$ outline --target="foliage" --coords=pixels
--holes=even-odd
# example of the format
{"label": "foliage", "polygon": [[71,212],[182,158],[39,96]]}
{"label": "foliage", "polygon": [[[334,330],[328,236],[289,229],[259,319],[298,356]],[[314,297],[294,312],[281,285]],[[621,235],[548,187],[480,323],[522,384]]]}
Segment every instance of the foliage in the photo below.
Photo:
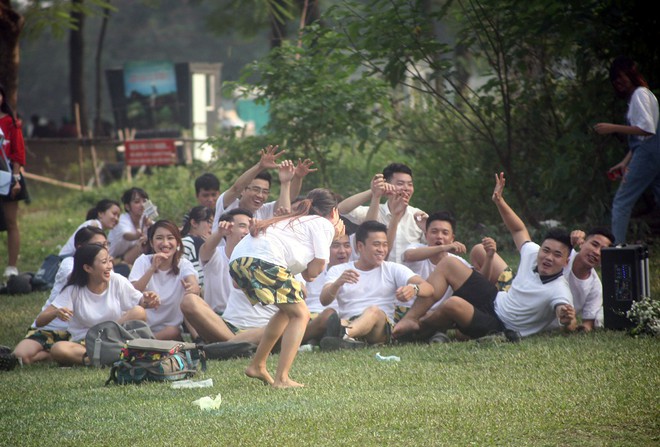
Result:
{"label": "foliage", "polygon": [[643,297],[638,301],[633,301],[630,310],[627,310],[626,317],[632,321],[636,326],[630,330],[632,335],[646,335],[660,336],[660,301],[651,299],[650,297]]}
{"label": "foliage", "polygon": [[48,30],[57,38],[62,38],[69,31],[77,28],[77,21],[72,14],[81,14],[85,16],[91,16],[103,14],[107,10],[116,12],[117,8],[109,1],[101,0],[88,0],[85,2],[76,2],[68,0],[58,0],[46,2],[33,0],[25,2],[20,2],[22,6],[21,11],[25,18],[26,23],[25,32],[25,37],[30,38],[34,38]]}

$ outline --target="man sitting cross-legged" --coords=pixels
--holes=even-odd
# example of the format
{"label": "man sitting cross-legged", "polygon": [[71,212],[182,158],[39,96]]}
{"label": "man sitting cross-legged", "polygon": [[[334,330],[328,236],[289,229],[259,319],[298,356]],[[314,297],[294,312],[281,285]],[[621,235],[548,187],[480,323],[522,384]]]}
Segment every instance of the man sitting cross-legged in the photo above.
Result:
{"label": "man sitting cross-legged", "polygon": [[359,260],[335,266],[328,271],[326,282],[321,293],[321,303],[327,306],[337,299],[339,316],[344,321],[335,334],[329,334],[321,340],[321,348],[328,350],[344,347],[354,347],[357,338],[373,345],[389,342],[391,325],[393,320],[395,300],[406,301],[416,297],[430,298],[433,294],[433,287],[419,276],[403,265],[385,260],[388,254],[387,226],[375,221],[366,221],[359,226],[355,235]]}
{"label": "man sitting cross-legged", "polygon": [[562,274],[570,252],[570,238],[567,232],[559,230],[550,230],[540,246],[532,242],[525,225],[504,200],[502,196],[505,180],[503,173],[496,175],[496,184],[492,197],[505,224],[511,233],[521,256],[518,273],[508,292],[498,292],[495,286],[485,277],[449,256],[442,260],[428,279],[435,289],[434,298],[439,298],[450,285],[454,290],[454,294],[429,315],[425,315],[435,299],[418,299],[410,310],[394,329],[393,333],[395,337],[426,327],[436,330],[444,330],[456,327],[466,336],[476,338],[503,331],[511,341],[552,328],[556,319],[564,329],[575,325],[575,313],[568,284]]}

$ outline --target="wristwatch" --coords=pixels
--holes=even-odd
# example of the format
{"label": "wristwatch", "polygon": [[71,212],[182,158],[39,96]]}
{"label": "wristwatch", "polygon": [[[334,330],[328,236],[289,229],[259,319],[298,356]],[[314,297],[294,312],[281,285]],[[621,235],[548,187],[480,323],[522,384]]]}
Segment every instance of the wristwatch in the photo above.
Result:
{"label": "wristwatch", "polygon": [[412,287],[414,291],[414,297],[417,297],[420,289],[418,284],[410,284]]}

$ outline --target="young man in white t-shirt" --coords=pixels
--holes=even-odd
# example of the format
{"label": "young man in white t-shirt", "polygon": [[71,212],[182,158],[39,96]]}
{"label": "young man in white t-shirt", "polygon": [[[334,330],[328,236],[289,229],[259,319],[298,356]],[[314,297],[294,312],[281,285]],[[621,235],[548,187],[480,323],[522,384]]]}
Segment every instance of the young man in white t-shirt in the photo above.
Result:
{"label": "young man in white t-shirt", "polygon": [[336,334],[329,334],[321,340],[321,348],[328,350],[351,346],[358,339],[371,344],[385,343],[389,341],[390,328],[393,322],[395,300],[407,301],[417,297],[430,298],[433,294],[433,287],[419,276],[403,265],[387,261],[388,249],[387,228],[384,224],[374,221],[366,221],[359,226],[356,232],[356,243],[359,257],[357,261],[335,266],[328,271],[325,285],[322,290],[320,300],[322,304],[327,306],[337,300],[339,317],[343,320]]}
{"label": "young man in white t-shirt", "polygon": [[[194,339],[198,336],[208,343],[221,341],[247,341],[257,343],[260,335],[249,338],[248,334],[243,334],[236,340],[235,330],[243,329],[237,316],[242,313],[240,304],[237,308],[236,300],[242,298],[248,307],[241,307],[249,313],[253,313],[252,307],[242,292],[234,288],[229,272],[229,260],[235,247],[249,232],[250,222],[253,216],[250,211],[240,208],[235,208],[221,215],[218,227],[200,248],[200,257],[205,273],[207,283],[204,299],[194,295],[185,295],[181,307],[187,324]],[[224,319],[225,313],[228,319],[233,319],[235,323],[234,328],[227,325]],[[264,312],[269,318],[273,312]],[[269,321],[266,317],[264,325]]]}
{"label": "young man in white t-shirt", "polygon": [[[426,221],[425,237],[427,244],[416,243],[409,245],[403,255],[403,263],[424,279],[427,280],[439,262],[447,256],[455,258],[465,264],[469,269],[473,267],[459,255],[466,252],[466,246],[455,239],[455,232],[456,220],[450,212],[444,211],[439,211],[430,215]],[[425,340],[433,336],[432,341],[448,341],[447,336],[442,333],[435,334],[425,333],[419,333],[408,336],[412,340]],[[413,304],[414,300],[396,305],[395,313],[395,323],[399,321],[407,312]],[[429,309],[432,311],[453,294],[453,289],[448,287],[446,293]],[[388,235],[392,230],[398,214],[394,212],[391,226],[388,229]]]}
{"label": "young man in white t-shirt", "polygon": [[[603,299],[602,284],[596,270],[600,265],[601,248],[611,246],[614,242],[614,236],[609,229],[602,227],[592,228],[587,234],[580,230],[574,230],[571,234],[571,243],[573,247],[578,247],[579,251],[572,250],[568,265],[563,269],[563,274],[569,285],[573,299],[573,304],[576,314],[581,320],[576,330],[588,332],[603,325]],[[507,291],[511,283],[509,279],[513,277],[511,270],[503,259],[496,254],[496,244],[491,240],[485,239],[483,243],[475,246],[471,252],[471,260],[489,270],[490,274],[490,279],[500,291]],[[487,267],[490,262],[491,268]]]}
{"label": "young man in white t-shirt", "polygon": [[[414,187],[412,171],[408,166],[398,163],[393,163],[384,168],[383,173],[375,175],[372,180],[370,189],[354,195],[342,201],[338,206],[340,214],[356,224],[360,224],[368,220],[375,220],[389,227],[392,217],[392,198],[398,196],[404,197],[406,206],[405,212],[398,225],[395,241],[390,248],[389,260],[401,264],[404,250],[412,243],[424,243],[424,226],[427,215],[423,210],[407,205],[414,192]],[[370,212],[374,207],[360,206],[370,199],[378,211],[372,216]],[[384,195],[388,197],[386,204],[380,204],[380,198]]]}
{"label": "young man in white t-shirt", "polygon": [[[302,180],[307,174],[316,170],[311,168],[311,160],[299,161],[295,166],[291,161],[285,160],[278,164],[277,159],[283,155],[284,151],[277,152],[278,146],[271,145],[261,150],[260,161],[243,173],[232,186],[220,195],[216,202],[215,209],[215,215],[211,231],[217,230],[219,219],[225,212],[234,208],[241,208],[250,211],[256,219],[262,220],[272,218],[277,211],[281,209],[290,210],[292,201],[297,197],[302,187]],[[272,178],[267,169],[279,169],[280,193],[277,201],[266,202],[269,196]]]}
{"label": "young man in white t-shirt", "polygon": [[504,331],[509,340],[516,341],[523,337],[551,329],[556,320],[565,330],[575,326],[575,313],[569,288],[563,274],[563,269],[567,265],[571,247],[569,235],[562,231],[550,230],[540,246],[531,242],[529,234],[524,224],[503,199],[502,194],[505,183],[504,174],[496,175],[496,184],[492,198],[521,255],[519,270],[508,292],[499,292],[487,278],[478,272],[470,269],[455,259],[447,257],[440,262],[429,279],[435,290],[434,298],[439,299],[450,285],[454,290],[454,294],[429,315],[425,314],[433,303],[433,299],[418,299],[410,310],[394,329],[393,336],[400,336],[416,330],[432,327],[440,331],[456,327],[467,337],[476,338]]}

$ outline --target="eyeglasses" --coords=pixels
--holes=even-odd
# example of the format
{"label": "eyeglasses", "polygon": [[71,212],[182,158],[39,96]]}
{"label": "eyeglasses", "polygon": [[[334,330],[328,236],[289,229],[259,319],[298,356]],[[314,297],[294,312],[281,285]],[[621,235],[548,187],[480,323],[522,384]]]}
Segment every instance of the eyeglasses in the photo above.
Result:
{"label": "eyeglasses", "polygon": [[261,188],[257,186],[249,186],[245,188],[256,194],[261,194],[268,195],[269,193],[269,189]]}

